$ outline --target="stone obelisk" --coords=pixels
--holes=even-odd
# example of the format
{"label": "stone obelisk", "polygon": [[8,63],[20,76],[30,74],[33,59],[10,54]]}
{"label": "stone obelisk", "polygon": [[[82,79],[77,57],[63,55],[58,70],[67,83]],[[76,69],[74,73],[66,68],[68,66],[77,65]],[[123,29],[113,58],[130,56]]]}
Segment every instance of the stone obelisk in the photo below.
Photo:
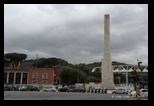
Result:
{"label": "stone obelisk", "polygon": [[115,89],[115,86],[113,82],[113,71],[111,61],[110,46],[110,18],[109,14],[105,14],[104,17],[104,51],[102,63],[101,74],[102,72],[102,85],[100,86],[105,87],[108,89]]}

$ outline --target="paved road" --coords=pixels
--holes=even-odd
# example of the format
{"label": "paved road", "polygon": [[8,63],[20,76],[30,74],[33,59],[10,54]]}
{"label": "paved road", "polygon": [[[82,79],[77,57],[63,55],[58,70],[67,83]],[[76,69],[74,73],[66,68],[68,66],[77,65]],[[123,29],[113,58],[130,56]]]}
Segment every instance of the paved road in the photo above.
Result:
{"label": "paved road", "polygon": [[[69,92],[38,92],[32,91],[34,92],[28,91],[5,91],[4,94],[4,100],[137,100],[134,98],[132,98],[127,95],[119,94],[107,94],[91,93],[77,93],[71,92],[73,93]],[[144,100],[149,100],[147,99],[141,99]]]}

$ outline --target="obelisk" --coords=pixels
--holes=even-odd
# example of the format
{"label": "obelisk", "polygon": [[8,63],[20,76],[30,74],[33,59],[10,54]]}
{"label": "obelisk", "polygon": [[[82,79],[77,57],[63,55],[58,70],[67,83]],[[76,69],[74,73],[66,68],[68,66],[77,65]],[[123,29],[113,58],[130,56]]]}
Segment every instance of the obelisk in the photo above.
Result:
{"label": "obelisk", "polygon": [[115,86],[113,80],[113,71],[111,61],[110,46],[110,18],[109,14],[105,14],[104,17],[104,51],[102,63],[101,74],[102,72],[102,85],[100,86],[105,87],[108,89],[115,89]]}

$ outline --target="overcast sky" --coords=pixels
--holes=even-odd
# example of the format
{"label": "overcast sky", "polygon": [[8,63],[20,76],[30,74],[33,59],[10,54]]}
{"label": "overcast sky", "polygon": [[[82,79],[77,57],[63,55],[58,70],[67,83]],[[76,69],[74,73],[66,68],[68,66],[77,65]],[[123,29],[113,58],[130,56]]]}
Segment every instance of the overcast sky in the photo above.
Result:
{"label": "overcast sky", "polygon": [[73,64],[84,63],[89,64],[87,63],[99,62],[103,59],[104,45],[104,15],[109,13],[110,17],[110,35],[111,55],[112,61],[122,62],[130,64],[137,64],[137,59],[143,62],[143,65],[148,65],[148,4],[5,4],[4,7],[4,54],[14,52],[20,53],[24,53],[28,55],[27,59],[36,59],[36,54],[38,54],[39,58],[43,58],[54,57],[63,59]]}

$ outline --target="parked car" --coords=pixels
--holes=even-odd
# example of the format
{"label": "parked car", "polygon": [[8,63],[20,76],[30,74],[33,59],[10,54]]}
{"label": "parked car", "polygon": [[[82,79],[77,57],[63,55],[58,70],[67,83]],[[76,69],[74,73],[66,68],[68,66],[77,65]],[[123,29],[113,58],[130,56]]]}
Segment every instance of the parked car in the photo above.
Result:
{"label": "parked car", "polygon": [[75,88],[76,87],[72,85],[68,87],[68,92],[73,92],[73,91]]}
{"label": "parked car", "polygon": [[70,92],[86,92],[86,88],[82,86],[79,86],[75,87],[75,88],[70,90]]}
{"label": "parked car", "polygon": [[125,89],[117,89],[112,92],[114,94],[128,94],[128,91]]}
{"label": "parked car", "polygon": [[13,89],[12,85],[6,84],[4,86],[4,91],[9,91],[13,90]]}
{"label": "parked car", "polygon": [[144,97],[148,98],[148,89],[140,89],[140,93],[139,91],[140,95],[140,97]]}
{"label": "parked car", "polygon": [[58,92],[58,91],[55,87],[51,86],[53,87],[45,87],[43,90],[43,91],[48,92]]}
{"label": "parked car", "polygon": [[[147,97],[148,99],[148,89],[140,89],[138,93],[139,97]],[[136,91],[135,90],[131,92],[130,95],[132,97],[136,97]]]}
{"label": "parked car", "polygon": [[20,92],[21,91],[26,91],[27,90],[27,86],[25,85],[21,87],[19,87]]}
{"label": "parked car", "polygon": [[69,92],[69,87],[62,87],[61,89],[60,87],[58,91],[61,92]]}
{"label": "parked car", "polygon": [[30,90],[33,91],[40,91],[39,86],[35,85],[32,85]]}
{"label": "parked car", "polygon": [[25,85],[20,88],[18,89],[21,91],[40,91],[39,86],[35,85]]}

